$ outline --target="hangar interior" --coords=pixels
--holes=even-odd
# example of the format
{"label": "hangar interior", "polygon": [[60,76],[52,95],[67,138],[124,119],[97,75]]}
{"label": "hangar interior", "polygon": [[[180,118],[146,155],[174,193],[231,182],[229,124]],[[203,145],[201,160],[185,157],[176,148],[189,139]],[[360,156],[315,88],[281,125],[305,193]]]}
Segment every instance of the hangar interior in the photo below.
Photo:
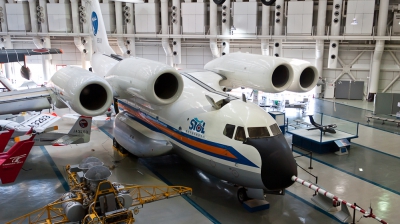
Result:
{"label": "hangar interior", "polygon": [[[160,62],[180,70],[201,70],[211,60],[236,52],[300,59],[310,62],[318,71],[320,82],[312,91],[304,93],[285,93],[286,95],[259,93],[257,97],[252,90],[234,89],[231,93],[240,96],[243,92],[250,91],[249,99],[256,96],[256,101],[262,101],[265,95],[268,102],[290,100],[290,104],[304,98],[308,101],[303,109],[278,107],[291,124],[295,120],[308,121],[307,114],[321,113],[332,118],[358,123],[357,138],[353,140],[348,154],[340,156],[333,153],[323,154],[313,153],[311,159],[306,156],[296,158],[297,164],[307,170],[298,169],[298,176],[313,183],[317,175],[319,186],[352,203],[356,203],[364,209],[372,207],[375,215],[393,224],[399,219],[400,191],[398,162],[400,158],[399,147],[400,143],[398,123],[373,118],[376,114],[377,94],[400,94],[400,0],[394,0],[297,0],[276,0],[270,7],[257,0],[227,0],[218,6],[213,0],[169,0],[121,1],[101,0],[100,6],[110,44],[114,51],[124,58],[138,57]],[[120,160],[113,150],[113,123],[108,121],[94,121],[90,143],[60,147],[46,146],[34,147],[15,183],[0,185],[0,222],[5,222],[52,202],[68,190],[65,171],[66,164],[78,164],[84,157],[93,156],[100,158],[108,166],[114,166],[110,180],[124,183],[150,185],[180,185],[193,187],[193,196],[165,200],[145,205],[136,219],[140,223],[343,223],[336,216],[318,206],[311,200],[313,191],[297,184],[290,186],[284,195],[266,195],[266,199],[270,204],[270,209],[253,213],[246,211],[237,200],[236,187],[197,168],[177,155],[172,155],[150,158],[138,158],[130,156]],[[55,72],[67,66],[75,66],[89,70],[93,52],[90,1],[39,0],[13,1],[0,0],[0,47],[7,49],[61,48],[64,54],[26,57],[26,66],[30,68],[35,85],[46,84]],[[26,81],[18,74],[23,61],[1,64],[2,74],[16,86],[20,86]],[[351,84],[357,84],[358,97],[356,101],[346,94],[340,97],[341,89],[348,92]],[[68,131],[73,124],[71,120],[63,119],[56,124]],[[357,212],[354,218],[361,223],[377,223]],[[286,139],[291,145],[294,127],[287,125]],[[307,152],[298,148],[292,153],[296,157]],[[60,116],[74,111],[65,109],[56,111]],[[311,160],[313,169],[308,168]],[[273,111],[272,107],[264,110]]]}

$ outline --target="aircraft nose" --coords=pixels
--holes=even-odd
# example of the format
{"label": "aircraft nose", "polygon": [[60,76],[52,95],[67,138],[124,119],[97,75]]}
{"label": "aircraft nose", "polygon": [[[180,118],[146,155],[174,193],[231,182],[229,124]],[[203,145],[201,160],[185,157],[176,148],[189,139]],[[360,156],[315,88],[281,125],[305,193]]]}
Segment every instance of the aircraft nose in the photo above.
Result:
{"label": "aircraft nose", "polygon": [[262,180],[265,187],[269,190],[278,190],[286,188],[290,186],[294,183],[291,179],[292,175],[297,175],[297,166],[296,162],[293,157],[292,152],[282,133],[278,135],[271,137],[255,139],[247,139],[245,144],[249,144],[256,148],[259,152],[262,160],[261,173]]}

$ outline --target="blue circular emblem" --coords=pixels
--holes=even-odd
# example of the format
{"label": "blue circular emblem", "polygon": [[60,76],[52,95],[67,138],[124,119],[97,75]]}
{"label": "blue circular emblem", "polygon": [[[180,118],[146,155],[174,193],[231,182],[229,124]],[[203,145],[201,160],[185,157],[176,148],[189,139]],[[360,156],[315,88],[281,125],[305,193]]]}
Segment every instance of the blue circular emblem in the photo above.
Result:
{"label": "blue circular emblem", "polygon": [[92,28],[93,35],[96,36],[98,31],[98,19],[97,14],[93,11],[91,16]]}

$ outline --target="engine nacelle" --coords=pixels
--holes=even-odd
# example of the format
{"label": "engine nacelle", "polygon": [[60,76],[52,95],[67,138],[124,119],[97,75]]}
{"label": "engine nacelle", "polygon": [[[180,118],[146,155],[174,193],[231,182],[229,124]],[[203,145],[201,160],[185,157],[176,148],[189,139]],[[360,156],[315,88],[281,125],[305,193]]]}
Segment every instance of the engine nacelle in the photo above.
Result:
{"label": "engine nacelle", "polygon": [[287,91],[298,92],[307,92],[311,90],[317,85],[319,78],[318,71],[315,66],[311,65],[311,63],[307,61],[295,59],[291,59],[283,58],[285,60],[293,67],[294,73],[294,78],[292,83],[288,89],[287,90]]}
{"label": "engine nacelle", "polygon": [[85,70],[81,68],[68,66],[57,71],[52,77],[48,85],[56,95],[57,99],[68,105],[73,110],[79,114],[86,116],[97,116],[102,114],[109,108],[113,101],[113,96],[111,87],[107,82],[107,81],[91,72]]}
{"label": "engine nacelle", "polygon": [[135,96],[157,105],[162,105],[171,104],[179,98],[183,90],[184,85],[181,75],[172,67],[162,63],[140,58],[128,58],[121,61],[110,70],[106,76],[106,80],[110,83],[119,98],[124,99],[131,98]]}
{"label": "engine nacelle", "polygon": [[225,77],[229,83],[232,83],[234,87],[246,87],[266,92],[275,93],[285,91],[293,83],[294,73],[292,66],[284,59],[275,57],[243,53],[232,53],[213,60],[205,65],[205,69],[215,72]]}

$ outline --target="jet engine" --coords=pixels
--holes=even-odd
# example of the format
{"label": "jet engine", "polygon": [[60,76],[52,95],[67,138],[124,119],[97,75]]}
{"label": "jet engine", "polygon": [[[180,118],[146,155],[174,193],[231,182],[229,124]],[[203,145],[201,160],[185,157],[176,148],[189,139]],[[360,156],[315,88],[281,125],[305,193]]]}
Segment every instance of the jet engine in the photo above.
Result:
{"label": "jet engine", "polygon": [[106,75],[106,80],[110,83],[118,98],[123,99],[131,98],[134,96],[156,105],[163,105],[170,104],[177,100],[183,91],[183,80],[180,74],[171,66],[150,60],[139,58],[128,58],[121,61],[112,68]]}
{"label": "jet engine", "polygon": [[232,53],[213,60],[206,64],[204,68],[217,73],[227,78],[223,82],[232,84],[232,88],[241,87],[246,87],[266,92],[275,93],[285,91],[292,84],[294,76],[294,71],[291,65],[284,59],[275,57],[243,53]]}
{"label": "jet engine", "polygon": [[291,59],[283,58],[285,60],[293,67],[294,73],[294,78],[292,83],[288,89],[287,88],[288,91],[297,92],[307,92],[311,90],[316,86],[319,79],[318,72],[316,68],[317,67],[312,66],[310,62],[302,60],[295,59]]}
{"label": "jet engine", "polygon": [[109,108],[113,101],[113,95],[111,87],[107,82],[107,81],[93,73],[77,67],[67,67],[59,70],[53,75],[48,85],[56,95],[57,99],[68,105],[71,109],[80,114],[86,116],[97,116],[102,114]]}

